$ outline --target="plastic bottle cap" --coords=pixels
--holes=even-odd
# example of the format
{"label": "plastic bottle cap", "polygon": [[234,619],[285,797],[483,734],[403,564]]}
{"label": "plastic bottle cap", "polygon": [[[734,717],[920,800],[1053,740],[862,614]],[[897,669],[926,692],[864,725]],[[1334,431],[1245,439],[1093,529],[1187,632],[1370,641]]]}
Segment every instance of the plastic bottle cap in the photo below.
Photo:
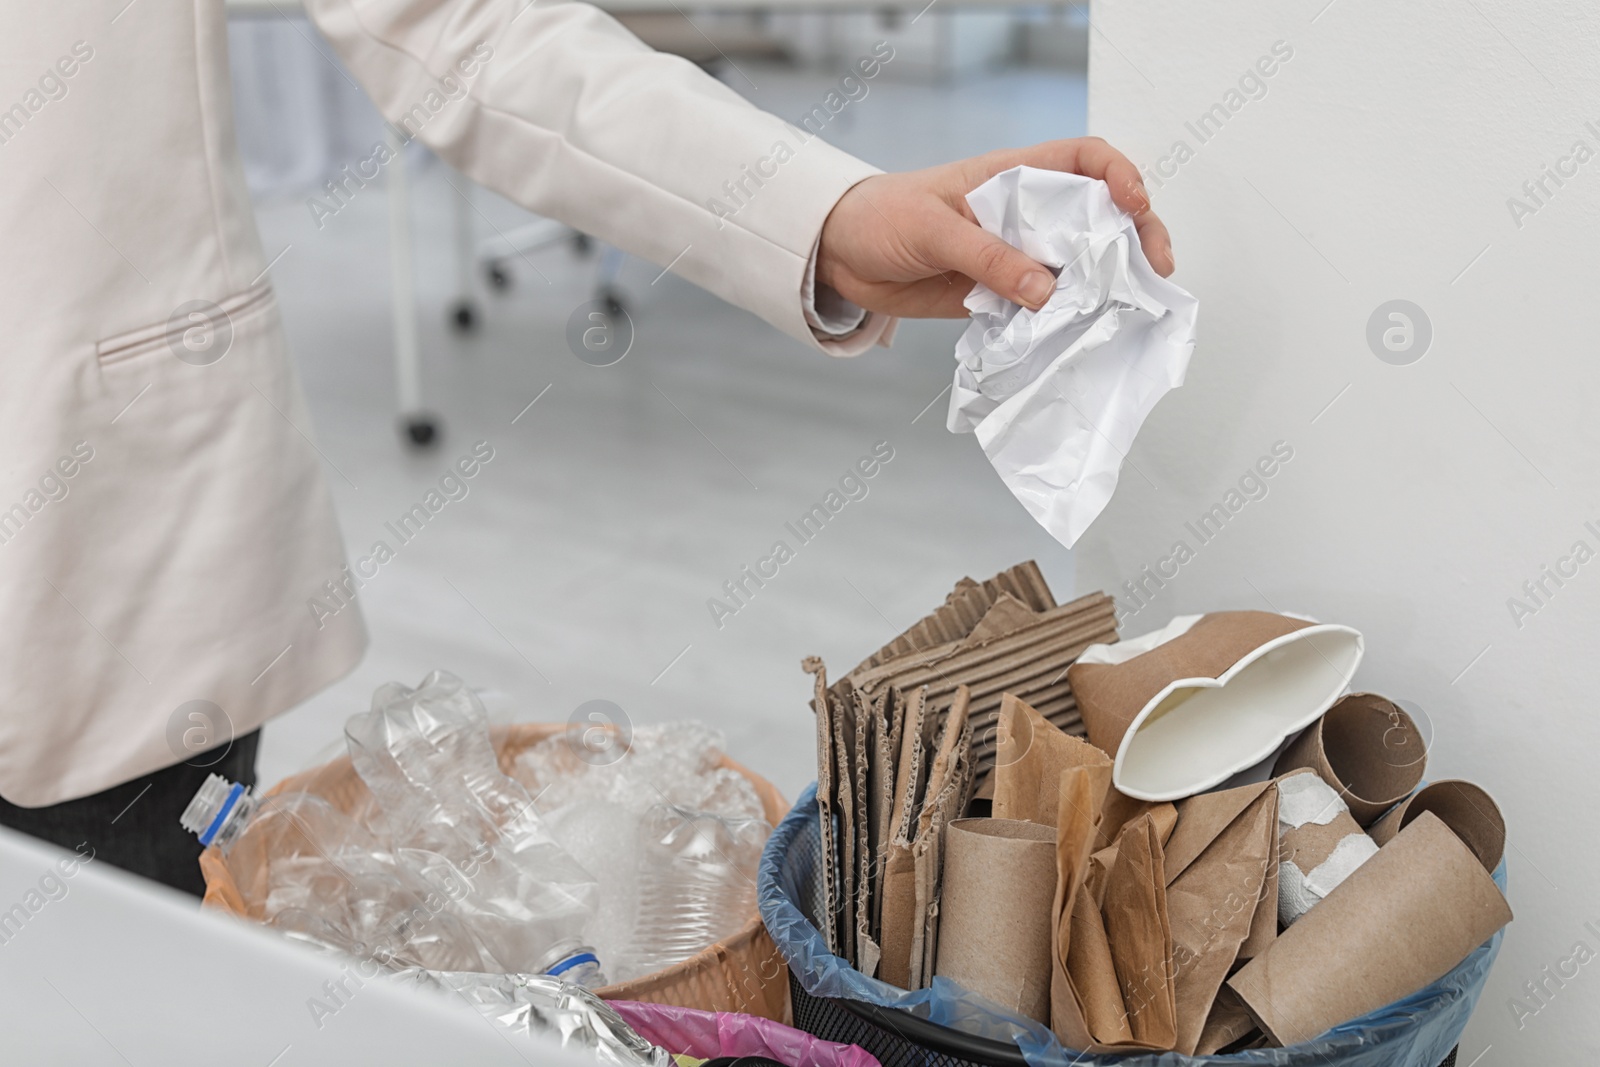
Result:
{"label": "plastic bottle cap", "polygon": [[550,976],[558,976],[575,967],[588,963],[598,964],[598,958],[591,952],[582,952],[566,958],[547,970],[546,974]]}

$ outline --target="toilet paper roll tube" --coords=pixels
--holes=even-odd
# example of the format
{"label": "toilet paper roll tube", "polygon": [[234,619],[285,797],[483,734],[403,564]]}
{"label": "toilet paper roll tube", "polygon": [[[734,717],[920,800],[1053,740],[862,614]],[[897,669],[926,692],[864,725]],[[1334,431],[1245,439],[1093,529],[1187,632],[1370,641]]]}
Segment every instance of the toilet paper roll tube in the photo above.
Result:
{"label": "toilet paper roll tube", "polygon": [[1274,767],[1277,777],[1302,767],[1314,770],[1339,792],[1357,823],[1364,828],[1413,791],[1422,780],[1426,763],[1426,746],[1420,730],[1406,712],[1386,698],[1370,693],[1353,693],[1341,699],[1285,749]]}
{"label": "toilet paper roll tube", "polygon": [[1056,829],[1044,824],[1005,819],[970,818],[953,821],[946,829],[940,929],[935,972],[1005,1007],[1043,1023],[1049,1022],[1051,969],[1051,906],[1056,884]]}
{"label": "toilet paper roll tube", "polygon": [[1476,854],[1487,870],[1494,871],[1503,857],[1506,835],[1504,819],[1494,800],[1480,787],[1467,781],[1448,779],[1428,784],[1397,805],[1369,828],[1370,836],[1382,846],[1424,811],[1432,811]]}

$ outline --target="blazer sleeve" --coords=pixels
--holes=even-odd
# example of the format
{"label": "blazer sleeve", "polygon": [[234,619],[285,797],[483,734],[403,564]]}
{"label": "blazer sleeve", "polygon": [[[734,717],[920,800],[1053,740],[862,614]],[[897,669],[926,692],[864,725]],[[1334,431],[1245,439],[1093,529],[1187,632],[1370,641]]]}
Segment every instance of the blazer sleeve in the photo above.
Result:
{"label": "blazer sleeve", "polygon": [[307,0],[308,13],[386,118],[407,137],[420,140],[464,175],[526,207],[672,270],[784,331],[834,354],[853,355],[890,334],[893,320],[874,314],[847,339],[832,339],[808,324],[803,299],[811,256],[827,213],[846,190],[878,170],[755,106],[685,59],[652,51],[608,15],[586,3],[543,0]]}

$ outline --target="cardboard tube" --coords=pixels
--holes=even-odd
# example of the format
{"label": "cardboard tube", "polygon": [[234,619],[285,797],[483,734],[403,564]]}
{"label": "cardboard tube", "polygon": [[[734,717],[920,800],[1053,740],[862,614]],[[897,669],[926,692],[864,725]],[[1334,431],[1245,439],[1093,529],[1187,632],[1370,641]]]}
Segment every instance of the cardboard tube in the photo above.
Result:
{"label": "cardboard tube", "polygon": [[1446,974],[1513,917],[1505,899],[1474,853],[1432,813],[1424,811],[1318,904],[1227,981],[1265,1031],[1284,1046],[1312,1039],[1331,1027],[1363,1015],[1428,985]]}
{"label": "cardboard tube", "polygon": [[1494,800],[1479,786],[1463,780],[1441,780],[1423,787],[1371,826],[1369,833],[1379,845],[1385,844],[1424,811],[1432,812],[1474,852],[1487,870],[1494,871],[1503,857],[1506,835],[1504,819]]}
{"label": "cardboard tube", "polygon": [[1426,767],[1426,746],[1418,728],[1408,714],[1386,698],[1368,693],[1356,693],[1344,697],[1308,728],[1281,754],[1273,770],[1276,777],[1304,767],[1315,771],[1341,794],[1357,824],[1365,828],[1419,785]]}
{"label": "cardboard tube", "polygon": [[1284,776],[1276,785],[1283,796],[1279,811],[1280,849],[1280,886],[1279,919],[1282,926],[1290,926],[1377,851],[1377,846],[1355,821],[1341,797],[1316,772],[1302,769]]}
{"label": "cardboard tube", "polygon": [[1049,825],[1005,819],[963,819],[952,822],[946,831],[940,926],[935,972],[1005,1007],[1047,1025],[1049,1018],[1051,970],[1051,907],[1056,881],[1056,830]]}

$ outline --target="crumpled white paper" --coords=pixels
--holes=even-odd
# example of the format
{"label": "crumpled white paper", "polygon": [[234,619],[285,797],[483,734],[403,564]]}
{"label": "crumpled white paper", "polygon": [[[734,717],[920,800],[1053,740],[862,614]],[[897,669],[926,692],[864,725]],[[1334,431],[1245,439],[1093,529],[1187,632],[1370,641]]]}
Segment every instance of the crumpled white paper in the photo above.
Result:
{"label": "crumpled white paper", "polygon": [[1164,393],[1182,384],[1194,343],[1197,300],[1156,273],[1143,254],[1132,217],[1115,206],[1105,182],[1067,173],[1020,167],[997,174],[966,198],[980,225],[1058,273],[1055,292],[1037,313],[1010,302],[979,283],[965,299],[973,320],[956,346],[957,363],[947,424],[951,432],[973,432],[998,473],[1024,507],[1062,544],[1071,547],[1112,498],[1123,459],[1147,415]]}

